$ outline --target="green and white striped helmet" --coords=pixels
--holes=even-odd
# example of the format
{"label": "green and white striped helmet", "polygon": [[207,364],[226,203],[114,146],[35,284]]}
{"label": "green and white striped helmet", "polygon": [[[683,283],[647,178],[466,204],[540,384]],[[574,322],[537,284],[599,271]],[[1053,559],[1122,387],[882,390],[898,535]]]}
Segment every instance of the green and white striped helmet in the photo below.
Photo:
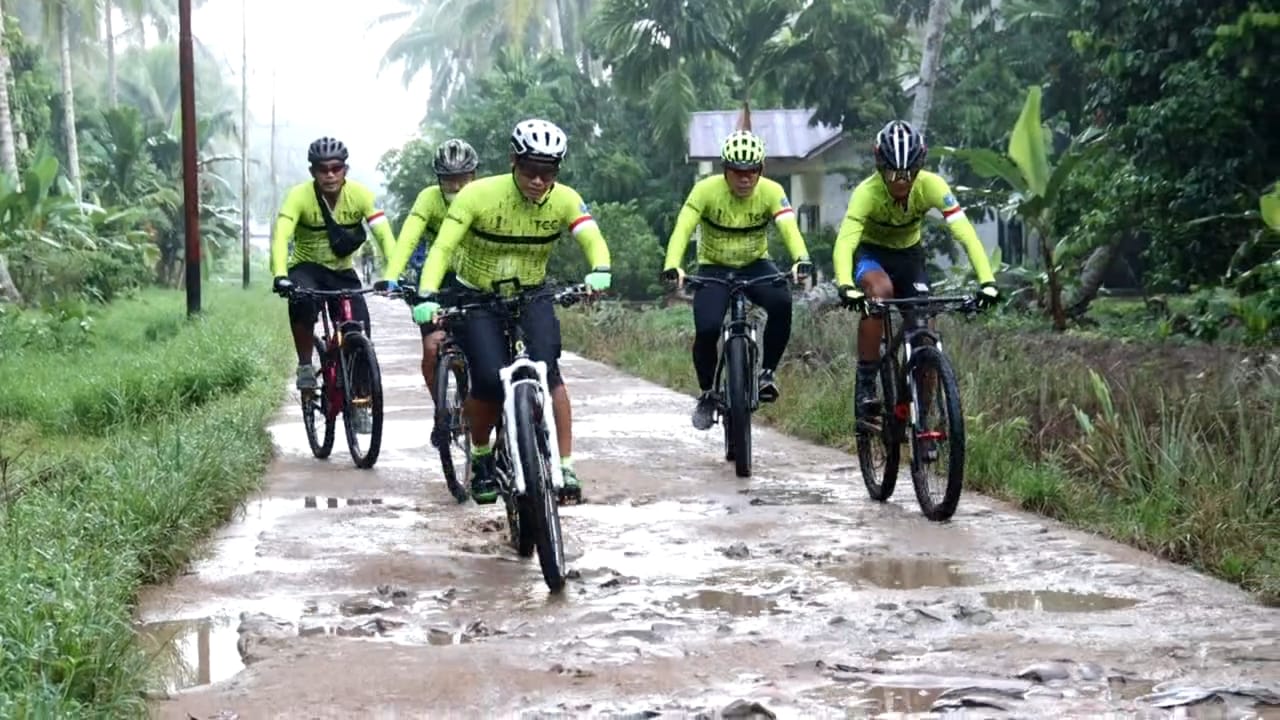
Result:
{"label": "green and white striped helmet", "polygon": [[721,157],[725,166],[732,169],[743,170],[760,168],[763,164],[765,157],[765,145],[763,139],[749,131],[739,130],[730,134],[723,142]]}

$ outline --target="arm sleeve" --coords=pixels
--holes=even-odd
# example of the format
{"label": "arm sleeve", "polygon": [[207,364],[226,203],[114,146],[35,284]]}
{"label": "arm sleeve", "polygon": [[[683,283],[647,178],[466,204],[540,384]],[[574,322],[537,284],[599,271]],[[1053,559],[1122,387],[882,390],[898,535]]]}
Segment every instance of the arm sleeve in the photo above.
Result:
{"label": "arm sleeve", "polygon": [[580,245],[592,269],[610,267],[611,259],[609,250],[602,234],[590,213],[587,205],[575,191],[571,191],[565,204],[566,210],[565,221],[570,232]]}
{"label": "arm sleeve", "polygon": [[453,254],[470,227],[474,216],[469,195],[465,193],[465,187],[464,192],[460,193],[450,205],[445,219],[429,250],[420,275],[419,292],[438,292],[444,277],[450,266]]}
{"label": "arm sleeve", "polygon": [[940,210],[955,240],[963,246],[980,283],[994,282],[994,278],[985,250],[972,223],[968,220],[962,207],[958,202],[945,180],[940,177],[933,177],[927,189],[929,193],[928,199],[932,205]]}
{"label": "arm sleeve", "polygon": [[296,228],[300,211],[297,193],[291,191],[287,193],[279,210],[273,229],[271,245],[271,270],[273,277],[285,276],[288,272],[287,264],[288,258],[288,246]]}
{"label": "arm sleeve", "polygon": [[803,238],[798,228],[798,218],[784,190],[779,184],[777,188],[776,197],[771,200],[770,207],[775,224],[793,261],[797,262],[808,257],[808,252]]}
{"label": "arm sleeve", "polygon": [[389,222],[384,212],[377,208],[372,191],[361,187],[361,209],[365,216],[365,219],[378,243],[378,248],[383,258],[389,258],[395,244],[395,238]]}
{"label": "arm sleeve", "polygon": [[852,193],[846,215],[841,224],[833,249],[833,267],[837,286],[854,285],[853,270],[853,258],[862,237],[869,210],[869,202],[867,194],[860,184]]}
{"label": "arm sleeve", "polygon": [[428,196],[428,190],[424,189],[417,197],[408,217],[402,227],[394,248],[385,267],[383,276],[383,280],[395,280],[403,273],[427,226],[426,208]]}
{"label": "arm sleeve", "polygon": [[704,206],[700,190],[703,185],[697,184],[691,190],[684,204],[679,213],[676,224],[668,241],[664,270],[675,268],[681,265],[693,231],[700,222]]}

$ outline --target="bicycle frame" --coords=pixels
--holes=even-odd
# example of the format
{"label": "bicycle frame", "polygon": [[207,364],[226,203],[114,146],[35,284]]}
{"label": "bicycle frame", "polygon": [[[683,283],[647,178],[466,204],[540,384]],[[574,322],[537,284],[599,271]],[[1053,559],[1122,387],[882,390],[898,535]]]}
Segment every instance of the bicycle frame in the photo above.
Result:
{"label": "bicycle frame", "polygon": [[[324,347],[316,348],[320,355],[324,384],[329,400],[325,415],[331,419],[340,413],[343,402],[342,387],[338,381],[342,357],[336,351],[342,347],[347,336],[353,334],[368,334],[363,322],[354,319],[351,298],[355,296],[369,294],[373,290],[365,288],[353,290],[325,291],[299,288],[293,293],[318,300],[321,306],[319,314],[323,328],[321,338]],[[338,315],[333,317],[330,302],[337,299]]]}
{"label": "bicycle frame", "polygon": [[[788,276],[780,273],[740,280],[735,274],[730,273],[726,278],[706,276],[687,276],[686,281],[693,289],[713,283],[728,287],[730,296],[730,307],[721,330],[721,344],[714,376],[714,387],[721,388],[723,375],[727,371],[725,349],[728,340],[733,337],[745,337],[747,341],[749,366],[746,370],[754,377],[759,364],[760,355],[757,324],[751,316],[746,292],[752,285],[767,284],[784,284]],[[752,412],[758,410],[760,404],[758,382],[749,382],[750,398],[749,407]]]}
{"label": "bicycle frame", "polygon": [[[976,312],[972,296],[948,296],[918,298],[879,300],[871,301],[872,313],[882,319],[881,356],[878,362],[878,367],[902,349],[903,359],[899,366],[898,388],[903,391],[894,410],[895,418],[900,422],[908,422],[912,427],[918,424],[917,403],[909,401],[917,396],[914,377],[909,371],[911,359],[920,339],[928,340],[931,347],[943,352],[941,336],[927,324],[929,318],[953,308],[969,313]],[[897,307],[903,316],[903,325],[894,332],[889,311],[890,307]]]}

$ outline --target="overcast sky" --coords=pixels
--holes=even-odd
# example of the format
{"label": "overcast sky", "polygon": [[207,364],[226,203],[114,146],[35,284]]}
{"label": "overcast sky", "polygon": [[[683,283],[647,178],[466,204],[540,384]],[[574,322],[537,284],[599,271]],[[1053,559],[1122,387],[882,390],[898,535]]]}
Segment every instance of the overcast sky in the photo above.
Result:
{"label": "overcast sky", "polygon": [[[386,48],[408,25],[409,20],[370,27],[379,16],[403,9],[402,0],[247,0],[250,125],[269,126],[274,73],[278,152],[305,153],[305,145],[320,135],[333,135],[347,144],[351,152],[351,177],[376,187],[384,181],[374,168],[382,154],[414,136],[425,112],[429,79],[424,71],[407,90],[401,84],[402,67],[397,63],[378,73]],[[241,0],[210,0],[193,12],[193,34],[216,55],[221,56],[238,81],[241,55]],[[281,177],[282,186],[306,179]],[[253,155],[267,155],[262,149],[250,149]]]}

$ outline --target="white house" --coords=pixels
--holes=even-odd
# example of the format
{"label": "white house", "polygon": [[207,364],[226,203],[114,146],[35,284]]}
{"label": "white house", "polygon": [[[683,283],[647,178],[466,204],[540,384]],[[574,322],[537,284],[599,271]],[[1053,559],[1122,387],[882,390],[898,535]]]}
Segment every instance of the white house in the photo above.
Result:
{"label": "white house", "polygon": [[[820,123],[811,124],[814,112],[807,109],[751,110],[751,130],[765,140],[767,155],[767,174],[782,182],[799,217],[802,232],[816,231],[826,226],[838,228],[846,212],[852,189],[873,171],[871,159],[871,138],[852,138],[839,128]],[[694,112],[689,125],[687,161],[698,163],[699,178],[716,172],[723,138],[738,128],[741,109]],[[996,219],[982,220],[970,215],[989,256],[996,247],[1001,247],[1004,260],[1016,264],[1021,260],[1022,238],[1017,228]],[[958,192],[959,199],[964,202],[963,192]]]}

